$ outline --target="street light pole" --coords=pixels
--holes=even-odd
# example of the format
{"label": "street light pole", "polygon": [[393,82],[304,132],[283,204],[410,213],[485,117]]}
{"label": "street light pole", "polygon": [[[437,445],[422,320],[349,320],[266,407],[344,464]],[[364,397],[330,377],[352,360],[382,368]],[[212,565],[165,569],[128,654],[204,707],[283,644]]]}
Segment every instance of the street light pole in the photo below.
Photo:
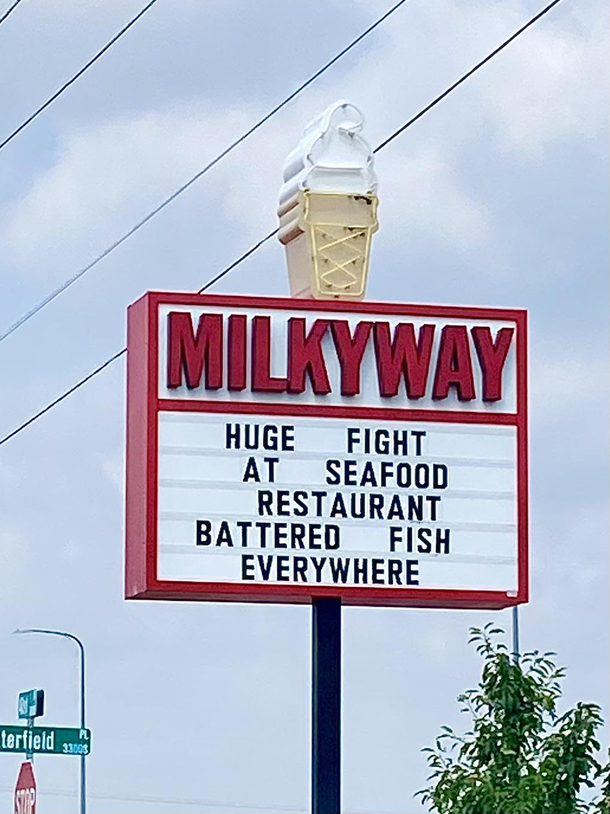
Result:
{"label": "street light pole", "polygon": [[[61,631],[45,629],[18,629],[12,632],[18,634],[41,634],[58,636],[69,639],[75,642],[79,648],[80,662],[80,726],[83,731],[86,727],[85,662],[85,649],[81,640],[75,635]],[[86,755],[80,754],[80,814],[86,814]]]}

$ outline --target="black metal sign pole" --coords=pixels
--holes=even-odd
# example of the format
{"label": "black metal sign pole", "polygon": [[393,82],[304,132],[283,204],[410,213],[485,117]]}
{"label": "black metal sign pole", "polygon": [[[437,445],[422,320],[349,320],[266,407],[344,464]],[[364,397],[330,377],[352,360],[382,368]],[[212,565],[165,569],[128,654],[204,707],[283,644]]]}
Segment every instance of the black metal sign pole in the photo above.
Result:
{"label": "black metal sign pole", "polygon": [[340,814],[341,770],[341,600],[336,598],[320,598],[313,601],[312,623],[312,799],[311,806],[312,814]]}

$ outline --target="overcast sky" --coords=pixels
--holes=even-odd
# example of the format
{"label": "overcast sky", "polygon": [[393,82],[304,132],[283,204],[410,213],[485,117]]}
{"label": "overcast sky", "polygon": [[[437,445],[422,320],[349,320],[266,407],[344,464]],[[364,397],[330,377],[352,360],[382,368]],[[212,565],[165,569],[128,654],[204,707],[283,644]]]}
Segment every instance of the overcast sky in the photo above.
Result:
{"label": "overcast sky", "polygon": [[[376,300],[526,307],[531,323],[531,602],[521,613],[523,647],[556,650],[567,669],[565,704],[587,699],[608,705],[608,478],[607,79],[608,9],[603,0],[565,0],[555,10],[377,157],[381,201],[368,296]],[[84,639],[88,658],[88,722],[94,736],[89,766],[90,812],[306,811],[309,804],[310,610],[285,606],[126,602],[123,598],[124,439],[125,371],[121,360],[0,450],[0,723],[15,723],[17,692],[36,686],[46,689],[48,725],[77,725],[77,651],[69,641],[9,635],[15,627],[46,626],[72,631]],[[0,328],[4,328],[47,292],[88,262],[388,8],[390,0],[258,0],[162,0],[75,86],[0,153]],[[376,145],[540,8],[531,1],[411,0],[388,22],[114,254],[0,346],[2,371],[1,436],[124,345],[126,306],[148,289],[195,290],[275,226],[281,164],[311,117],[340,97],[364,110],[368,141]],[[510,614],[365,608],[344,610],[343,796],[346,812],[422,812],[412,794],[425,783],[426,767],[420,748],[431,744],[443,723],[464,727],[455,697],[478,680],[480,662],[467,644],[469,626],[493,620],[510,629]],[[76,70],[144,4],[140,0],[24,0],[0,29],[1,133],[4,137]],[[273,240],[217,285],[215,292],[285,295],[289,291],[282,247]],[[43,755],[35,760],[41,811],[77,811],[78,760]],[[0,754],[0,807],[9,810],[20,757]]]}

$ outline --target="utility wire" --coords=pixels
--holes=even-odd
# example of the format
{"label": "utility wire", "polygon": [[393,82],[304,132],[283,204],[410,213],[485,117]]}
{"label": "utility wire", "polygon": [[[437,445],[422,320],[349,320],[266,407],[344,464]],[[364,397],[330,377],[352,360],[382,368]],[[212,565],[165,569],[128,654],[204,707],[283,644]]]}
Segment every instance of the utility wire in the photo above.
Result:
{"label": "utility wire", "polygon": [[176,199],[277,113],[378,27],[408,0],[400,0],[304,82],[234,141],[193,176],[158,205],[90,262],[62,283],[0,334],[0,343],[55,299],[115,250]]}
{"label": "utility wire", "polygon": [[[88,792],[87,796],[92,799],[109,800],[123,802],[187,806],[210,807],[218,810],[222,809],[273,812],[290,812],[294,814],[307,814],[308,809],[298,806],[291,805],[283,806],[263,804],[259,803],[241,804],[233,802],[221,802],[192,798],[181,798],[159,797],[151,795],[134,794],[122,795],[117,793],[101,792]],[[45,788],[44,795],[67,798],[74,797],[74,791],[58,789],[49,789]],[[375,810],[363,809],[349,809],[354,814],[393,814],[395,813],[376,808]],[[0,793],[8,793],[13,794],[14,786],[0,786]]]}
{"label": "utility wire", "polygon": [[45,407],[32,416],[0,440],[0,445],[5,443],[25,429],[71,395],[81,387],[112,364],[116,360],[126,353],[127,347],[116,353],[82,379]]}
{"label": "utility wire", "polygon": [[[92,58],[70,79],[66,82],[56,91],[36,110],[24,121],[7,137],[0,144],[0,151],[31,123],[75,82],[125,34],[158,0],[150,0],[145,7],[129,22]],[[16,0],[13,6],[6,12],[5,17],[10,13],[20,0]],[[3,21],[4,17],[0,19],[0,23]]]}
{"label": "utility wire", "polygon": [[499,53],[558,4],[562,0],[554,0],[550,3],[495,49],[463,75],[454,83],[433,100],[413,117],[400,127],[379,145],[377,147],[374,152],[381,150],[446,97],[465,81]]}
{"label": "utility wire", "polygon": [[213,285],[232,271],[237,266],[246,259],[253,254],[279,232],[279,228],[275,228],[255,244],[243,254],[217,275],[209,280],[205,285],[200,288],[197,292],[199,294],[203,293]]}
{"label": "utility wire", "polygon": [[[433,107],[461,84],[470,76],[521,34],[558,4],[562,0],[554,0],[522,27],[441,94],[437,97],[417,114],[396,130],[376,147],[373,152],[377,153],[383,149]],[[127,352],[127,348],[123,348],[108,359],[101,365],[44,408],[17,427],[0,440],[0,446],[18,434],[25,429],[115,361]],[[197,293],[202,293],[226,275],[244,260],[250,256],[277,233],[279,229],[274,229],[229,266],[205,284]]]}
{"label": "utility wire", "polygon": [[[212,808],[216,811],[224,810],[235,811],[245,811],[282,812],[282,814],[307,814],[307,809],[294,806],[280,807],[276,805],[225,803],[192,798],[174,798],[135,794],[123,795],[116,793],[93,792],[87,791],[87,799],[109,800],[121,802],[148,804],[160,804],[185,807],[190,806],[203,807],[207,809]],[[74,797],[74,792],[60,789],[49,789],[45,787],[44,796],[52,796],[66,798]],[[0,792],[13,793],[13,787],[5,786],[0,787]],[[384,814],[376,811],[375,814]],[[373,814],[372,811],[365,814]]]}
{"label": "utility wire", "polygon": [[[16,428],[0,440],[0,446],[24,430],[75,392],[121,357],[128,351],[125,347],[119,351],[115,353],[104,362],[72,386],[61,395]],[[277,234],[278,229],[276,228],[259,241],[233,262],[199,289],[197,293],[201,294],[229,273],[238,265],[250,256],[264,244]]]}
{"label": "utility wire", "polygon": [[12,12],[19,4],[22,0],[15,0],[12,4],[0,17],[0,25],[2,25]]}

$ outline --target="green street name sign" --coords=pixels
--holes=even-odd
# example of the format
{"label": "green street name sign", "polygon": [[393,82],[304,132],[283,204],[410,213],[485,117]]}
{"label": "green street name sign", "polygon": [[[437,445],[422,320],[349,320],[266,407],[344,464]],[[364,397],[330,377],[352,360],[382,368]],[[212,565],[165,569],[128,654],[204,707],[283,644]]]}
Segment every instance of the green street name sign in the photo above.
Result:
{"label": "green street name sign", "polygon": [[90,754],[91,738],[90,729],[70,728],[7,726],[0,725],[0,752],[78,755],[86,755]]}
{"label": "green street name sign", "polygon": [[18,718],[31,718],[43,716],[44,711],[44,691],[35,689],[20,693],[18,697]]}

